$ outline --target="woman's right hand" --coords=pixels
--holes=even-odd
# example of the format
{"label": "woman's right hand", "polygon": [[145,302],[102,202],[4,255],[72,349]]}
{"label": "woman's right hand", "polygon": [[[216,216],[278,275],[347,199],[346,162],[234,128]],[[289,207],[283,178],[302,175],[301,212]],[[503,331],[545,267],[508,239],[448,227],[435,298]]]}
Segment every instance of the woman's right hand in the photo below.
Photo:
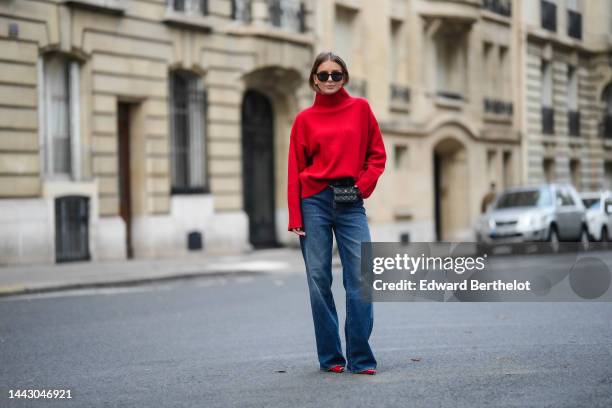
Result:
{"label": "woman's right hand", "polygon": [[291,231],[300,236],[304,236],[307,234],[301,229],[303,228],[295,228],[291,230]]}

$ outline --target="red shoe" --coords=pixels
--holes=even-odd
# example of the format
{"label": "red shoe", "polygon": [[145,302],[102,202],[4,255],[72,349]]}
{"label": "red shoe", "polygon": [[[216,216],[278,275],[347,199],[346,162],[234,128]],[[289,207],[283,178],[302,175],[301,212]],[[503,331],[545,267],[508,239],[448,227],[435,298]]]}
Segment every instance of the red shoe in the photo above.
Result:
{"label": "red shoe", "polygon": [[339,365],[335,365],[327,370],[329,372],[340,373],[344,372],[345,368],[343,366]]}
{"label": "red shoe", "polygon": [[368,369],[361,371],[357,372],[357,374],[374,375],[377,373],[376,369]]}

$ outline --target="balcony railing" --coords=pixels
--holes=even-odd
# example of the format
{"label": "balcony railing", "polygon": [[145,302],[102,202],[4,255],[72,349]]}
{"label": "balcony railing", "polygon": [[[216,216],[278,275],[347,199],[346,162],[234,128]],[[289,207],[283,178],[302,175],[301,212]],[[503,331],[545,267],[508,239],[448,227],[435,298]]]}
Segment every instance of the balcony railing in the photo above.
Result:
{"label": "balcony railing", "polygon": [[576,111],[569,111],[568,114],[568,132],[570,136],[580,136],[580,112]]}
{"label": "balcony railing", "polygon": [[64,3],[69,6],[78,8],[89,9],[97,12],[113,14],[118,15],[124,14],[127,7],[128,0],[65,0]]}
{"label": "balcony railing", "polygon": [[542,134],[554,134],[554,109],[549,107],[542,107]]}
{"label": "balcony railing", "polygon": [[507,102],[486,98],[484,100],[484,109],[485,113],[491,113],[501,115],[506,115],[511,116],[513,113],[513,106],[512,102]]}
{"label": "balcony railing", "polygon": [[601,125],[602,129],[602,136],[607,139],[612,139],[612,114],[608,114],[603,117],[603,121]]}
{"label": "balcony railing", "polygon": [[568,10],[567,15],[567,22],[568,36],[578,39],[582,39],[582,15],[577,12],[572,10]]}
{"label": "balcony railing", "polygon": [[168,10],[176,12],[183,13],[190,16],[199,16],[208,15],[208,0],[168,0],[167,3]]}
{"label": "balcony railing", "polygon": [[510,17],[512,13],[512,5],[511,0],[483,0],[482,4],[483,8],[498,14],[505,16]]}
{"label": "balcony railing", "polygon": [[410,89],[404,86],[395,84],[391,84],[390,87],[391,100],[390,101],[391,109],[398,110],[407,110],[409,106],[410,100]]}
{"label": "balcony railing", "polygon": [[252,6],[253,0],[232,0],[231,5],[232,6],[231,13],[232,19],[244,22],[245,23],[250,23],[252,20]]}
{"label": "balcony railing", "polygon": [[461,101],[464,99],[463,94],[456,92],[440,90],[436,92],[437,96],[444,98],[452,99],[454,100]]}
{"label": "balcony railing", "polygon": [[306,26],[306,9],[305,5],[302,1],[292,0],[268,0],[267,3],[268,4],[269,20],[272,26],[291,31],[296,31],[300,33],[304,33],[307,31]]}
{"label": "balcony railing", "polygon": [[555,32],[556,32],[557,22],[557,11],[556,4],[545,0],[541,0],[540,3],[541,20],[541,24],[542,28]]}

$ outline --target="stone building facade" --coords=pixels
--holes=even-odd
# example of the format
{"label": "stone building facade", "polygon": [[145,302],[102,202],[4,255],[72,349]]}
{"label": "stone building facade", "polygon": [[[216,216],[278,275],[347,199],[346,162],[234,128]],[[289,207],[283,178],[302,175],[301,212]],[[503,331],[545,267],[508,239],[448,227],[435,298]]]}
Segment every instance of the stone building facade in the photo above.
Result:
{"label": "stone building facade", "polygon": [[612,187],[612,152],[610,143],[612,132],[609,119],[612,106],[612,3],[608,1],[543,0],[538,2],[517,2],[520,12],[521,20],[519,35],[523,45],[519,65],[523,106],[522,113],[521,130],[524,135],[523,146],[524,155],[523,178],[527,183],[539,183],[549,181],[571,182],[578,190],[593,190],[608,189]]}
{"label": "stone building facade", "polygon": [[[312,103],[313,95],[306,83],[313,57],[321,50],[334,50],[347,61],[351,75],[348,93],[367,97],[378,119],[388,153],[387,169],[366,206],[374,241],[471,240],[472,227],[491,181],[501,188],[546,180],[579,180],[581,188],[603,188],[612,177],[612,148],[605,136],[612,127],[610,4],[603,0],[568,5],[580,18],[583,32],[581,40],[565,34],[569,19],[575,31],[576,15],[569,16],[565,0],[557,0],[557,31],[540,27],[552,1],[460,0],[1,0],[0,13],[0,264],[173,256],[297,244],[296,236],[286,231],[286,170],[290,128],[295,114]],[[579,111],[580,137],[569,136],[569,122],[574,128]],[[553,109],[554,134],[543,134],[544,121],[548,127]]]}
{"label": "stone building facade", "polygon": [[0,2],[1,97],[0,123],[0,263],[44,262],[84,259],[122,259],[128,257],[156,257],[186,254],[189,247],[206,251],[233,251],[278,244],[285,229],[283,184],[290,126],[295,112],[307,103],[303,77],[310,67],[315,39],[312,29],[312,4],[298,1],[166,0],[10,0]]}

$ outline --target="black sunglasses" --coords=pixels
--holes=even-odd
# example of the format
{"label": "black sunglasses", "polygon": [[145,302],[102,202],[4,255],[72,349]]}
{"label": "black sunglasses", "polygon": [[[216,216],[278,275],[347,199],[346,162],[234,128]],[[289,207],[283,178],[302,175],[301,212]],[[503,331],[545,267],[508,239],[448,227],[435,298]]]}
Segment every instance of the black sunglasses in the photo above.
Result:
{"label": "black sunglasses", "polygon": [[326,82],[328,79],[330,75],[331,77],[333,82],[337,82],[342,80],[343,78],[343,73],[339,71],[335,71],[331,72],[321,71],[322,72],[317,72],[316,75],[319,81]]}

